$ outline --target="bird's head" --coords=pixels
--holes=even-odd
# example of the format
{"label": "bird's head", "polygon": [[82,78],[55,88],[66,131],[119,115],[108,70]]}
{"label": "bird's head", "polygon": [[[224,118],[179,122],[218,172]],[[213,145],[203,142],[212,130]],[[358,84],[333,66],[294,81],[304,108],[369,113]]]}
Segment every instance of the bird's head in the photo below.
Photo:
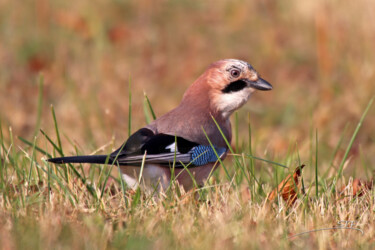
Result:
{"label": "bird's head", "polygon": [[261,90],[263,91],[272,89],[272,85],[260,77],[253,67],[248,63],[240,60],[232,59],[225,59],[213,63],[200,78],[200,84],[203,84],[207,86],[208,96],[210,103],[210,108],[214,111],[220,113],[224,118],[228,118],[232,113],[246,103],[252,93],[256,90]]}
{"label": "bird's head", "polygon": [[222,129],[225,136],[230,142],[231,136],[230,122],[228,119],[232,113],[246,103],[252,93],[256,90],[271,90],[272,86],[267,81],[263,80],[250,64],[240,60],[226,59],[211,64],[207,69],[186,91],[179,106],[156,120],[149,126],[159,133],[164,133],[174,135],[176,134],[186,139],[205,145],[208,143],[205,135],[202,131],[202,127],[212,141],[213,145],[227,146],[213,122],[212,117],[216,120]]}

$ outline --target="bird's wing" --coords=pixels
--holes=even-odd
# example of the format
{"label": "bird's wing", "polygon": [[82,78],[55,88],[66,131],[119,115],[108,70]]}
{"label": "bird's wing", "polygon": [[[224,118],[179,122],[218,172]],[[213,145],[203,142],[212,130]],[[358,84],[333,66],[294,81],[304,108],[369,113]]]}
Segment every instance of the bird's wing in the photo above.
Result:
{"label": "bird's wing", "polygon": [[205,145],[200,145],[194,142],[192,142],[181,137],[164,134],[156,134],[148,128],[142,128],[132,135],[124,145],[112,153],[110,157],[113,161],[117,162],[121,165],[141,166],[143,162],[147,164],[157,164],[166,165],[166,166],[175,164],[176,167],[189,166],[199,166],[214,162],[223,157],[227,150],[227,148],[212,147]]}

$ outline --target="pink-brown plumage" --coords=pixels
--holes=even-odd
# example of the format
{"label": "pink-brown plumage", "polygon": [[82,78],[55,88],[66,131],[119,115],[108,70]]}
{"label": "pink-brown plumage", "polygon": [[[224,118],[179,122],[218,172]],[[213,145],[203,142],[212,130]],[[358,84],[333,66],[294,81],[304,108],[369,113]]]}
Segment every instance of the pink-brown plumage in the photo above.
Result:
{"label": "pink-brown plumage", "polygon": [[[126,143],[124,149],[113,152],[112,157],[120,153],[121,157],[118,161],[120,164],[123,177],[131,188],[139,185],[138,180],[141,170],[139,160],[136,167],[131,165],[134,161],[130,161],[131,157],[138,159],[137,156],[147,155],[147,151],[140,150],[153,138],[159,138],[158,135],[162,135],[163,140],[170,140],[171,136],[181,138],[191,145],[200,145],[205,146],[210,145],[206,134],[215,148],[224,149],[220,157],[223,161],[227,154],[228,147],[215,122],[218,124],[226,139],[230,142],[232,137],[231,126],[229,118],[232,113],[246,103],[251,94],[256,90],[269,90],[273,87],[260,77],[250,64],[243,61],[232,59],[226,59],[211,64],[207,69],[186,91],[179,106],[165,114],[132,135]],[[167,188],[172,177],[171,172],[176,174],[178,182],[186,189],[192,188],[193,184],[191,177],[184,168],[178,168],[172,171],[168,163],[171,159],[161,164],[156,164],[146,157],[142,177],[147,187],[157,186],[162,189]],[[198,165],[189,165],[189,170],[193,175],[197,184],[202,185],[217,164],[217,159]],[[59,163],[74,162],[104,163],[105,156],[93,158],[89,156],[66,157],[50,159],[51,162]],[[169,145],[162,144],[160,156],[165,157],[165,149],[180,151],[173,143]],[[160,155],[153,153],[153,157]],[[115,158],[110,161],[115,162]]]}

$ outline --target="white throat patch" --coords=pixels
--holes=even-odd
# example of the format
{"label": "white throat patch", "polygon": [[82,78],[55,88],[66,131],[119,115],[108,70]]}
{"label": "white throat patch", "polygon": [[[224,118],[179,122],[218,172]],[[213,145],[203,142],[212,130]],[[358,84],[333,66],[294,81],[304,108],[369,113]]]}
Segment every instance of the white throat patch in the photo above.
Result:
{"label": "white throat patch", "polygon": [[244,88],[243,90],[227,93],[221,93],[215,98],[214,103],[215,107],[221,112],[224,118],[228,118],[234,111],[238,109],[245,104],[248,100],[250,96],[255,90],[251,88]]}

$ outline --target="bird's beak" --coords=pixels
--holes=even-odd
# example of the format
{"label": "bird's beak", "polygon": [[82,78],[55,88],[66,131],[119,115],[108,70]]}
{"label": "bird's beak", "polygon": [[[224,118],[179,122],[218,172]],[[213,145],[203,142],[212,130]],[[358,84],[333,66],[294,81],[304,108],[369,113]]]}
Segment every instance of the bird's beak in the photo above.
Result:
{"label": "bird's beak", "polygon": [[265,91],[270,90],[273,88],[271,84],[265,80],[261,78],[259,78],[255,81],[253,81],[247,80],[248,87],[250,87],[259,90]]}

